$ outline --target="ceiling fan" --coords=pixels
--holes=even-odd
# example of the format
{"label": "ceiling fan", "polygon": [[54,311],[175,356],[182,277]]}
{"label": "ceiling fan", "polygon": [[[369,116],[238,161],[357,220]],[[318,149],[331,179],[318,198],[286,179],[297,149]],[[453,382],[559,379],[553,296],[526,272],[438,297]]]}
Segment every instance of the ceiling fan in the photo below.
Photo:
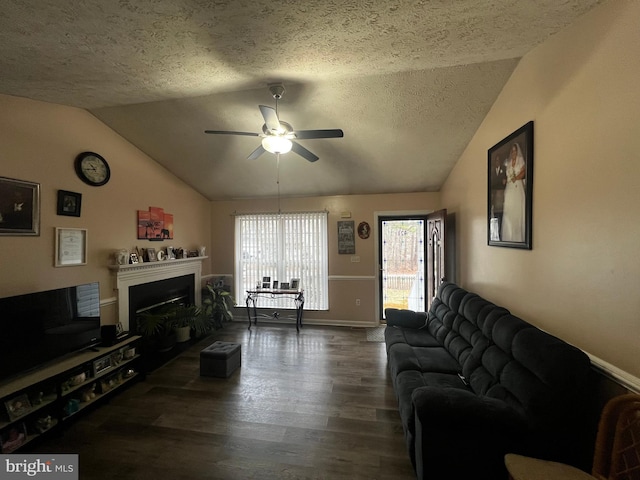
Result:
{"label": "ceiling fan", "polygon": [[277,107],[278,101],[283,95],[285,91],[283,84],[269,84],[269,90],[276,102],[275,109],[268,106],[258,105],[265,122],[262,128],[262,133],[230,131],[204,130],[208,134],[219,134],[253,136],[262,137],[262,142],[248,157],[249,161],[256,159],[265,152],[277,154],[282,154],[293,151],[310,162],[314,162],[320,158],[299,143],[295,140],[329,138],[339,138],[344,136],[343,130],[339,129],[307,130],[294,130],[290,124],[279,119]]}

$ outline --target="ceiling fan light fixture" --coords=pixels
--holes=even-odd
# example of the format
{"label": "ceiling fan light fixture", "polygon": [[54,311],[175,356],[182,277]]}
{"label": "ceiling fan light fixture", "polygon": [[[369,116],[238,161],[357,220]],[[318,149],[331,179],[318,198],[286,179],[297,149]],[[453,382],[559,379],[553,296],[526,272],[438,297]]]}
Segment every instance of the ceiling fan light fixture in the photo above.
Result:
{"label": "ceiling fan light fixture", "polygon": [[292,148],[292,144],[291,140],[283,137],[277,136],[268,136],[262,139],[262,144],[263,148],[267,151],[274,154],[284,154],[289,152]]}

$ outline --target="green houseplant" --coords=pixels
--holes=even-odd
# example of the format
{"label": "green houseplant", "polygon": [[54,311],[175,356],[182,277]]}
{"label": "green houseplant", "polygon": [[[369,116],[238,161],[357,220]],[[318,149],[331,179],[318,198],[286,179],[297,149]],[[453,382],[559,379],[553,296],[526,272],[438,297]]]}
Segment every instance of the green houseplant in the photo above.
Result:
{"label": "green houseplant", "polygon": [[154,340],[158,345],[158,350],[163,350],[167,347],[171,348],[172,344],[189,340],[191,331],[195,333],[197,338],[209,332],[213,327],[213,322],[195,305],[174,303],[165,305],[154,311],[142,313],[138,318],[138,323],[139,329],[142,335]]}
{"label": "green houseplant", "polygon": [[203,309],[206,317],[210,318],[216,329],[222,328],[224,322],[229,322],[233,320],[233,314],[231,309],[233,306],[234,300],[229,291],[225,290],[222,286],[214,286],[207,282],[205,295],[203,297]]}
{"label": "green houseplant", "polygon": [[173,323],[171,318],[167,315],[166,308],[162,307],[153,311],[149,311],[139,314],[137,318],[138,330],[143,337],[146,344],[159,351],[168,351],[176,344],[176,337]]}

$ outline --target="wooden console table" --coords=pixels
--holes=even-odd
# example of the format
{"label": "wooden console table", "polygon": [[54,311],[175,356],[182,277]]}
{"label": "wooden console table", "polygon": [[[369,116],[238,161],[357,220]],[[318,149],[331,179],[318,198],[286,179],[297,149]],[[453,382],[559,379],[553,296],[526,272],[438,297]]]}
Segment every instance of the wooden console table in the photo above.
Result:
{"label": "wooden console table", "polygon": [[249,322],[249,331],[251,328],[251,323],[257,324],[257,302],[258,298],[269,298],[273,299],[278,298],[288,298],[293,300],[296,308],[296,329],[298,333],[301,326],[302,328],[302,323],[304,300],[304,296],[303,291],[291,290],[282,290],[259,289],[255,290],[247,290],[246,305]]}

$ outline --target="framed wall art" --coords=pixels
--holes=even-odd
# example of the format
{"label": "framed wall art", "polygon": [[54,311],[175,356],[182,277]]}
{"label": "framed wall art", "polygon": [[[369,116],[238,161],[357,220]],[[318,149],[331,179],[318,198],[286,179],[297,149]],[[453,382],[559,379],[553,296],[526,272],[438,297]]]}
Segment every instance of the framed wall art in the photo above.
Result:
{"label": "framed wall art", "polygon": [[55,258],[54,265],[57,267],[87,265],[87,230],[79,228],[67,228],[55,227]]}
{"label": "framed wall art", "polygon": [[58,190],[57,215],[80,217],[81,211],[81,206],[82,194],[63,190]]}
{"label": "framed wall art", "polygon": [[174,221],[173,214],[165,213],[163,209],[159,207],[149,207],[149,210],[137,210],[137,238],[154,241],[169,240],[174,239]]}
{"label": "framed wall art", "polygon": [[526,249],[532,249],[532,198],[533,176],[533,121],[526,124],[492,147],[488,151],[488,200],[487,229],[488,245]]}
{"label": "framed wall art", "polygon": [[38,236],[40,233],[40,184],[31,182],[2,177],[0,177],[0,235],[29,236]]}
{"label": "framed wall art", "polygon": [[354,221],[338,221],[338,254],[355,254],[355,230]]}

